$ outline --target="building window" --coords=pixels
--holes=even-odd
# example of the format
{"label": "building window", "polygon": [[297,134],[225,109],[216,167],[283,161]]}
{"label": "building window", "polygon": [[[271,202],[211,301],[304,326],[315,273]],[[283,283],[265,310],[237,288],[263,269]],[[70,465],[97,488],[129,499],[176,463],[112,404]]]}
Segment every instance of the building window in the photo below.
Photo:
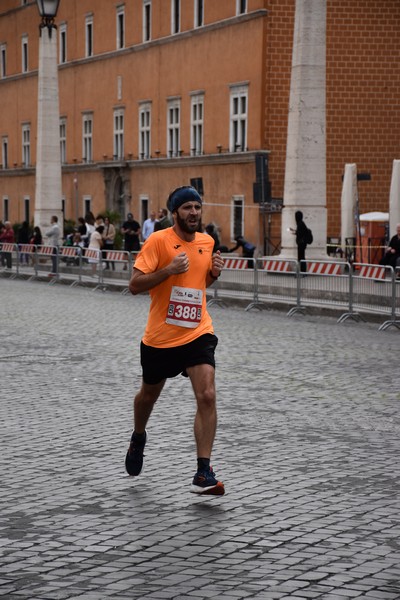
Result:
{"label": "building window", "polygon": [[141,220],[142,224],[147,219],[149,214],[148,210],[149,206],[149,200],[147,196],[142,196],[141,194],[140,199],[140,212]]}
{"label": "building window", "polygon": [[204,0],[194,0],[195,3],[194,8],[194,26],[196,27],[200,27],[204,25]]}
{"label": "building window", "polygon": [[29,224],[30,220],[30,200],[29,196],[25,196],[24,199],[24,221],[28,222]]}
{"label": "building window", "polygon": [[230,152],[237,152],[246,150],[247,144],[247,115],[248,93],[248,86],[246,85],[232,87],[230,99]]}
{"label": "building window", "polygon": [[8,137],[3,137],[2,140],[2,166],[3,170],[8,168]]}
{"label": "building window", "polygon": [[28,36],[24,35],[22,38],[22,49],[21,47],[22,53],[22,72],[24,73],[28,72]]}
{"label": "building window", "polygon": [[114,111],[114,160],[120,160],[124,158],[124,109],[118,109]]}
{"label": "building window", "polygon": [[93,158],[93,114],[84,114],[82,120],[82,152],[83,162],[92,162]]}
{"label": "building window", "polygon": [[151,0],[143,0],[143,42],[151,41]]}
{"label": "building window", "polygon": [[243,236],[244,230],[244,198],[241,196],[235,196],[232,198],[231,221],[231,239],[233,240],[239,236]]}
{"label": "building window", "polygon": [[93,47],[93,16],[89,14],[86,18],[85,25],[85,53],[86,57],[92,57],[94,52]]}
{"label": "building window", "polygon": [[9,219],[9,201],[8,197],[4,196],[3,199],[3,221],[8,221]]}
{"label": "building window", "polygon": [[139,109],[139,159],[149,159],[151,155],[151,103],[143,103]]}
{"label": "building window", "polygon": [[92,200],[91,196],[83,196],[83,214],[85,215],[90,212],[91,212],[91,200]]}
{"label": "building window", "polygon": [[2,78],[6,77],[7,73],[7,64],[6,60],[7,56],[6,51],[6,44],[1,44],[0,47],[0,74],[1,78]]}
{"label": "building window", "polygon": [[22,127],[22,163],[23,167],[29,167],[31,162],[30,153],[30,124],[23,124]]}
{"label": "building window", "polygon": [[66,153],[66,120],[67,119],[63,118],[60,121],[60,149],[61,163],[64,164],[67,162]]}
{"label": "building window", "polygon": [[123,49],[125,45],[125,17],[124,6],[118,6],[117,9],[117,19],[116,23],[117,31],[117,49]]}
{"label": "building window", "polygon": [[204,113],[204,94],[192,96],[191,103],[191,155],[199,155],[203,154],[203,135]]}
{"label": "building window", "polygon": [[59,26],[59,60],[60,64],[66,63],[67,61],[67,26],[65,23]]}
{"label": "building window", "polygon": [[171,30],[172,34],[176,34],[180,32],[180,0],[171,0]]}
{"label": "building window", "polygon": [[236,13],[237,15],[244,14],[247,12],[247,0],[237,0],[236,3]]}
{"label": "building window", "polygon": [[174,99],[168,101],[167,123],[167,149],[168,157],[174,157],[179,156],[180,144],[180,99]]}

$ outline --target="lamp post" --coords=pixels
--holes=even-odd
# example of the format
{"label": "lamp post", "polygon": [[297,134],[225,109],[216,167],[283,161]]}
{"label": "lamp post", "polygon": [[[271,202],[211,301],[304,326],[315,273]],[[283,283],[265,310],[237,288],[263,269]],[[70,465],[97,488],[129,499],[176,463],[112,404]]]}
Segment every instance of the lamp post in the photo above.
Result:
{"label": "lamp post", "polygon": [[59,5],[60,0],[36,0],[41,20],[39,27],[40,36],[39,41],[37,138],[36,163],[35,213],[34,217],[35,225],[40,227],[43,234],[50,226],[50,220],[53,215],[57,216],[61,234],[63,227],[61,170],[58,77],[57,58],[57,36],[52,34],[56,26],[54,22]]}

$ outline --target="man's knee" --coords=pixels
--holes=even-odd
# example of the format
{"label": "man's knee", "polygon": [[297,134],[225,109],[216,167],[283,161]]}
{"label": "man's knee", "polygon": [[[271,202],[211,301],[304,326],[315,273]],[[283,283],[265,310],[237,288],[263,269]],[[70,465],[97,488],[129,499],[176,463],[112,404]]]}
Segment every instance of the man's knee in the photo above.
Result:
{"label": "man's knee", "polygon": [[202,408],[208,410],[214,410],[216,403],[216,398],[215,387],[212,385],[210,385],[197,392],[196,397],[199,408]]}

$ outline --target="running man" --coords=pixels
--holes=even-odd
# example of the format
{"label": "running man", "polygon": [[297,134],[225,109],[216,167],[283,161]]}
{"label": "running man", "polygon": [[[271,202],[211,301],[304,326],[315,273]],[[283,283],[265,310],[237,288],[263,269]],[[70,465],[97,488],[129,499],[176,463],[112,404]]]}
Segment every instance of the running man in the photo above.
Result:
{"label": "running man", "polygon": [[149,291],[151,300],[148,320],[141,346],[142,385],[134,400],[134,429],[125,462],[126,469],[130,476],[139,476],[143,465],[143,454],[147,436],[146,427],[155,403],[160,395],[167,379],[181,374],[190,378],[197,404],[194,426],[194,432],[197,450],[197,470],[191,486],[191,492],[199,494],[224,495],[224,484],[217,480],[209,462],[216,431],[217,418],[215,380],[215,361],[214,354],[218,341],[214,333],[212,322],[206,308],[206,290],[220,275],[224,262],[219,253],[212,254],[214,241],[210,236],[199,232],[202,210],[202,200],[195,188],[184,186],[173,191],[168,198],[167,206],[174,218],[174,226],[155,232],[147,239],[136,259],[129,287],[132,295]]}

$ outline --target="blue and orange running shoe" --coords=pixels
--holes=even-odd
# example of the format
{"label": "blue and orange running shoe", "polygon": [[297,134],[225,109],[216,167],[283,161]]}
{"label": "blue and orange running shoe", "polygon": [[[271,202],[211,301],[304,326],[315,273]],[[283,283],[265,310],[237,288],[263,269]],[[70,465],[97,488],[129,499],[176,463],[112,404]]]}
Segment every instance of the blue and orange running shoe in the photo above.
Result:
{"label": "blue and orange running shoe", "polygon": [[217,495],[222,496],[225,492],[224,484],[216,479],[215,474],[210,466],[209,470],[199,471],[194,476],[190,491],[197,494],[204,495]]}

